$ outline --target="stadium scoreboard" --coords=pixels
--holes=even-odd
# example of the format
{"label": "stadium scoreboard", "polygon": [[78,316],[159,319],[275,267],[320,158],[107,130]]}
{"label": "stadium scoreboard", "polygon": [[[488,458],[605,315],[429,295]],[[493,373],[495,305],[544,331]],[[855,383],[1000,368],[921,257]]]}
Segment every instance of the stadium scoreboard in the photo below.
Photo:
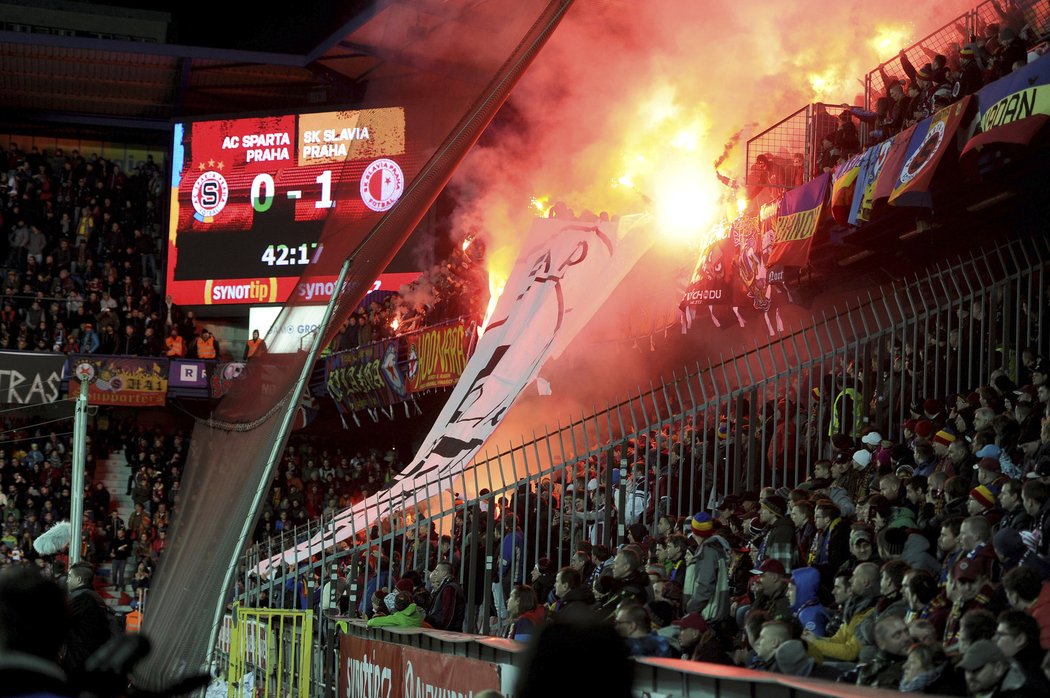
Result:
{"label": "stadium scoreboard", "polygon": [[[167,289],[174,302],[182,305],[283,303],[296,291],[300,276],[323,248],[321,232],[332,215],[366,231],[397,202],[405,188],[405,170],[418,171],[420,156],[406,148],[405,113],[401,107],[382,108],[174,123],[170,213],[168,231]],[[316,278],[309,289],[298,289],[304,300],[323,303],[327,298],[313,292],[324,278]]]}

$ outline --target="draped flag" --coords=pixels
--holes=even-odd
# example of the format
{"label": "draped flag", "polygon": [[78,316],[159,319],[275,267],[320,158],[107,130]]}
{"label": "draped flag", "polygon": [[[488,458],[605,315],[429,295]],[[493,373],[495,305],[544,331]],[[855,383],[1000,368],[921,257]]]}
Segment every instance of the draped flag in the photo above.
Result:
{"label": "draped flag", "polygon": [[964,159],[989,144],[1010,144],[1027,145],[1042,128],[1050,117],[1050,55],[1045,55],[1035,61],[986,86],[976,93],[978,113],[976,134],[966,144],[961,154]]}
{"label": "draped flag", "polygon": [[847,224],[854,194],[855,186],[863,153],[858,153],[844,163],[840,164],[834,171],[832,175],[831,212],[835,221],[841,225]]}
{"label": "draped flag", "polygon": [[911,140],[917,128],[926,122],[924,121],[910,127],[899,133],[893,138],[886,157],[886,161],[875,183],[872,197],[874,205],[889,198],[897,183],[897,177],[905,160],[908,156]]}
{"label": "draped flag", "polygon": [[884,165],[893,141],[885,141],[866,150],[862,158],[855,186],[854,194],[849,216],[849,224],[854,225],[870,220],[873,203],[874,186]]}
{"label": "draped flag", "polygon": [[646,230],[652,218],[648,214],[623,217],[615,222],[588,222],[559,219],[536,219],[522,252],[497,303],[490,321],[452,394],[419,451],[391,487],[340,513],[324,535],[283,553],[286,561],[298,560],[370,526],[392,511],[423,503],[450,488],[502,420],[523,390],[534,380],[546,359],[557,356],[584,326],[653,242]]}
{"label": "draped flag", "polygon": [[767,266],[777,265],[803,267],[807,266],[813,238],[820,223],[831,177],[830,173],[825,173],[801,186],[788,191],[780,201],[776,216],[773,221],[773,244],[767,262]]}
{"label": "draped flag", "polygon": [[961,124],[966,120],[973,95],[968,95],[917,124],[911,137],[893,189],[889,197],[889,204],[897,206],[932,206],[929,189],[940,162],[947,151],[956,152],[955,136]]}

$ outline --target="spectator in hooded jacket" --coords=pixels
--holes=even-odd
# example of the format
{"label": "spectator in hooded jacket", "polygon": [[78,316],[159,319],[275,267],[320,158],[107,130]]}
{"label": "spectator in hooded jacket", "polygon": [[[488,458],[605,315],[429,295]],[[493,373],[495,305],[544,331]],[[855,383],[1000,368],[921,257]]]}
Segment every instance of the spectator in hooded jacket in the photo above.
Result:
{"label": "spectator in hooded jacket", "polygon": [[819,571],[811,567],[802,567],[792,571],[787,593],[791,611],[803,630],[807,630],[818,636],[824,636],[826,626],[828,619],[828,610],[821,604],[818,594],[820,579]]}

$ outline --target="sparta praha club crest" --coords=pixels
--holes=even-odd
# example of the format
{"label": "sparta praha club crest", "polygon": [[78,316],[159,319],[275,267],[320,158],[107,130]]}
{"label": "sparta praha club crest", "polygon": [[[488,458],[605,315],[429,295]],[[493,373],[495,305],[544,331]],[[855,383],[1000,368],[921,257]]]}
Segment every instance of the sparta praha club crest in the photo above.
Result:
{"label": "sparta praha club crest", "polygon": [[195,218],[203,222],[210,222],[224,209],[229,197],[229,190],[227,182],[221,173],[214,171],[205,171],[194,183],[191,194],[191,201],[196,213]]}
{"label": "sparta praha club crest", "polygon": [[370,164],[365,170],[361,178],[360,191],[363,202],[369,209],[379,212],[384,212],[391,208],[401,195],[404,187],[404,177],[401,169],[397,163],[389,159],[378,159]]}

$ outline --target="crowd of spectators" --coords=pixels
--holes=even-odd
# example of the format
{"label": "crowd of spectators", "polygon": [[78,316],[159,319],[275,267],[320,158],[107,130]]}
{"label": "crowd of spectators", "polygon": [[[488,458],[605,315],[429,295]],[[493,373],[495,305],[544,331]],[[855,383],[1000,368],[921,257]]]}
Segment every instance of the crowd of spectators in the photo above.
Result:
{"label": "crowd of spectators", "polygon": [[459,317],[468,316],[480,319],[484,310],[482,304],[487,295],[487,273],[484,266],[485,245],[481,239],[470,239],[466,244],[454,247],[448,259],[422,273],[420,277],[397,292],[386,294],[381,300],[368,300],[347,319],[332,344],[332,351],[344,350],[404,334]]}
{"label": "crowd of spectators", "polygon": [[[167,528],[180,490],[181,467],[188,443],[182,432],[166,434],[160,430],[140,431],[118,425],[111,429],[97,423],[88,435],[85,470],[85,497],[82,534],[81,559],[97,567],[109,567],[109,582],[118,592],[139,592],[149,587],[151,574],[166,545]],[[69,521],[70,509],[72,446],[70,435],[46,431],[32,424],[8,430],[15,445],[0,452],[0,514],[4,520],[3,537],[0,541],[0,567],[12,564],[31,564],[46,569],[53,559],[63,568],[66,552],[54,557],[37,553],[33,544],[36,538],[60,521]],[[115,496],[96,475],[96,463],[110,458],[114,451],[124,451],[129,468],[126,493],[132,497],[134,510],[121,513]]]}
{"label": "crowd of spectators", "polygon": [[328,520],[336,513],[387,485],[396,472],[396,455],[392,450],[382,453],[377,449],[351,454],[338,447],[330,448],[327,440],[297,435],[286,448],[264,503],[254,536],[256,542],[276,538],[291,543],[295,528],[322,517]]}
{"label": "crowd of spectators", "polygon": [[59,352],[141,353],[140,344],[163,330],[159,290],[160,275],[160,204],[164,189],[160,168],[150,156],[128,174],[117,164],[93,154],[85,156],[75,150],[39,151],[35,146],[26,152],[15,143],[0,149],[0,171],[5,174],[0,201],[0,260],[4,270],[0,317],[0,349]]}
{"label": "crowd of spectators", "polygon": [[[481,610],[474,628],[489,614],[493,632],[523,641],[583,608],[616,627],[634,656],[674,657],[899,690],[947,695],[1018,695],[1050,685],[1050,364],[1030,349],[1019,354],[1013,381],[999,368],[980,386],[949,385],[951,393],[895,404],[918,388],[933,358],[965,368],[969,363],[957,337],[930,338],[930,355],[900,348],[887,353],[887,371],[898,371],[898,395],[885,400],[817,402],[815,409],[826,413],[835,404],[839,419],[814,431],[800,425],[789,448],[820,454],[798,474],[781,472],[770,488],[724,495],[712,508],[681,519],[667,513],[681,508],[681,499],[649,497],[657,491],[684,497],[698,479],[683,471],[689,449],[708,448],[728,425],[699,433],[691,422],[612,446],[608,454],[565,468],[563,476],[520,487],[509,499],[494,499],[484,491],[461,511],[445,536],[432,525],[412,525],[413,512],[396,512],[355,542],[376,542],[337,582],[319,583],[289,567],[277,604],[365,615],[372,624],[462,630],[467,613],[465,588],[474,587]],[[845,398],[869,376],[850,368],[823,381],[825,388]],[[623,501],[605,485],[623,476],[605,466],[622,458],[631,463]],[[906,418],[887,439],[886,419],[902,412]],[[489,555],[496,557],[490,573],[477,563]],[[484,583],[491,583],[491,605],[482,604]],[[614,534],[621,520],[628,532],[622,541]]]}
{"label": "crowd of spectators", "polygon": [[[888,75],[885,64],[878,67],[882,88],[874,102],[874,112],[843,104],[837,129],[825,129],[820,138],[821,147],[816,172],[829,171],[862,149],[890,138],[943,108],[979,90],[985,85],[1008,75],[1026,64],[1032,51],[1044,40],[1012,0],[1006,0],[1004,6],[991,2],[1001,21],[979,24],[976,34],[969,35],[965,27],[957,26],[961,41],[950,43],[944,54],[919,44],[929,61],[916,69],[903,49],[898,56],[903,75]],[[867,141],[862,143],[853,118],[869,125]]]}
{"label": "crowd of spectators", "polygon": [[[812,142],[816,151],[812,176],[834,169],[865,149],[892,137],[943,108],[1024,66],[1033,57],[1041,56],[1047,50],[1046,39],[1013,0],[992,3],[998,22],[984,22],[979,15],[975,34],[970,34],[966,27],[957,25],[958,41],[948,43],[941,53],[921,42],[918,47],[929,61],[916,68],[903,49],[894,60],[878,66],[880,84],[872,84],[873,110],[842,103],[834,116],[821,104],[815,105],[811,116]],[[763,187],[796,187],[808,180],[803,153],[785,153],[759,153],[748,174],[749,200]],[[901,74],[892,74],[885,66],[899,64]],[[865,130],[858,129],[858,122],[866,125]]]}

